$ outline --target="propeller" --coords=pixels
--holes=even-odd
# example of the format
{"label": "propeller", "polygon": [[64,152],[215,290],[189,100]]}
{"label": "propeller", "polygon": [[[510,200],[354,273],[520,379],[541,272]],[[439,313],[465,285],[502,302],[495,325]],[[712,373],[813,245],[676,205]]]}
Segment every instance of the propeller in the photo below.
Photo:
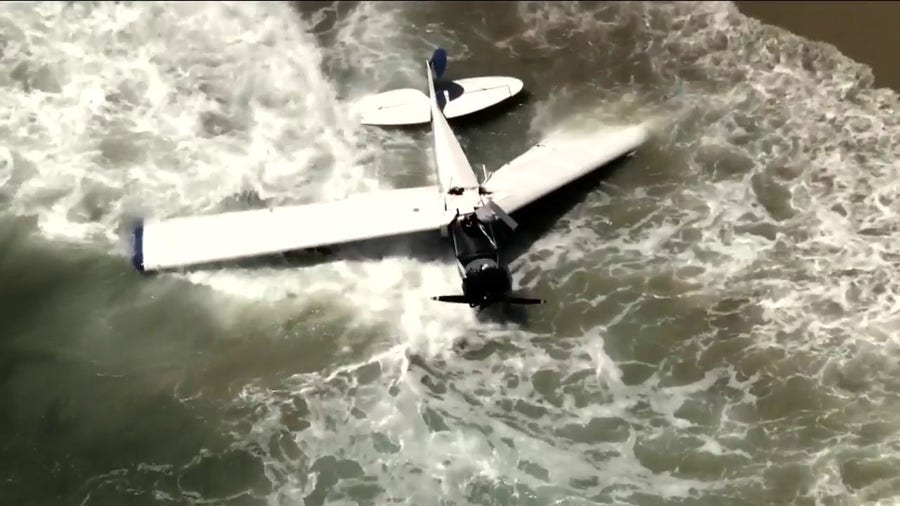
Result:
{"label": "propeller", "polygon": [[456,303],[471,303],[471,301],[463,295],[444,295],[442,296],[438,296],[432,297],[432,300],[443,302]]}
{"label": "propeller", "polygon": [[[451,303],[466,303],[473,307],[480,305],[482,301],[473,300],[468,298],[464,295],[445,295],[441,296],[436,296],[431,298],[432,300]],[[510,304],[531,305],[542,304],[546,302],[542,299],[525,297],[512,296],[508,297],[505,297],[494,302],[505,302]]]}

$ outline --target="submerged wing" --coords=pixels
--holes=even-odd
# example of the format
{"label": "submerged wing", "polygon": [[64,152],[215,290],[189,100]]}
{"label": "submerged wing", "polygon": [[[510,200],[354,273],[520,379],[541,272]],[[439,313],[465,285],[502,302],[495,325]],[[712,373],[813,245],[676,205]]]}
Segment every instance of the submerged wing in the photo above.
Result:
{"label": "submerged wing", "polygon": [[649,132],[646,124],[582,136],[550,140],[540,143],[494,172],[482,187],[491,194],[491,199],[505,211],[511,213],[592,171],[638,148],[647,138]]}
{"label": "submerged wing", "polygon": [[235,259],[430,230],[438,231],[444,220],[443,203],[437,186],[379,191],[355,195],[344,200],[201,216],[181,217],[160,221],[147,221],[135,230],[134,263],[139,270],[155,270]]}

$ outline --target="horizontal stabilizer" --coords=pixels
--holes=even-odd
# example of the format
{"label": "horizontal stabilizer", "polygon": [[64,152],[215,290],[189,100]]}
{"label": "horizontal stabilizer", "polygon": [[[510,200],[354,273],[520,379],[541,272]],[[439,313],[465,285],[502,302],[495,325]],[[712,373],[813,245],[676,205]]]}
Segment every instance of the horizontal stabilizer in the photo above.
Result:
{"label": "horizontal stabilizer", "polygon": [[441,196],[436,186],[386,190],[359,194],[343,200],[200,216],[179,217],[166,220],[148,220],[134,230],[133,262],[136,269],[150,271],[307,249],[350,242],[431,230],[438,232],[446,220]]}
{"label": "horizontal stabilizer", "polygon": [[[446,118],[451,119],[468,115],[488,108],[512,97],[523,89],[523,81],[510,77],[476,77],[435,84],[438,101]],[[395,126],[425,124],[431,121],[429,96],[418,89],[405,88],[380,93],[367,97],[360,102],[361,124],[380,126]]]}
{"label": "horizontal stabilizer", "polygon": [[368,97],[361,102],[362,115],[361,123],[367,125],[394,126],[424,124],[431,121],[431,114],[429,98],[421,90],[406,88],[381,93]]}
{"label": "horizontal stabilizer", "polygon": [[524,85],[522,81],[516,78],[499,76],[491,76],[460,79],[447,83],[441,83],[436,86],[444,116],[449,119],[457,118],[481,111],[511,98],[523,90]]}

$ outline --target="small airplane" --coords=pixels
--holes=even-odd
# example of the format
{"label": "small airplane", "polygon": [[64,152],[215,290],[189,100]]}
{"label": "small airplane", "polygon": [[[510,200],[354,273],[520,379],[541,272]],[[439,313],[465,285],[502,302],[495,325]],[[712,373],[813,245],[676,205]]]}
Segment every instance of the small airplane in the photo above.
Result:
{"label": "small airplane", "polygon": [[494,227],[499,221],[514,232],[518,225],[510,214],[600,167],[634,152],[649,137],[648,123],[598,132],[573,140],[545,140],[495,171],[480,183],[447,120],[480,111],[511,98],[524,88],[521,80],[510,77],[478,77],[438,83],[447,66],[446,52],[439,48],[425,61],[428,95],[413,87],[375,94],[365,102],[361,123],[368,125],[391,126],[431,123],[437,184],[421,187],[383,190],[352,195],[344,200],[140,222],[133,230],[132,264],[141,272],[161,270],[242,258],[318,248],[357,241],[430,231],[440,232],[441,238],[450,238],[462,283],[462,294],[435,296],[432,300],[468,304],[479,311],[495,303],[538,304],[543,300],[514,294],[511,275],[500,254]]}

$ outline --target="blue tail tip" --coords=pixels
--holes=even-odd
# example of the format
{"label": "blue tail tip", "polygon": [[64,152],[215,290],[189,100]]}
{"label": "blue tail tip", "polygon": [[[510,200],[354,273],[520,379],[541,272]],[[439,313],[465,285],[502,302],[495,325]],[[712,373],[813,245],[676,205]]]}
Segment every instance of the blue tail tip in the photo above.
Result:
{"label": "blue tail tip", "polygon": [[438,47],[434,51],[430,61],[433,70],[436,78],[441,78],[446,69],[447,65],[447,55],[446,51],[442,48]]}
{"label": "blue tail tip", "polygon": [[143,222],[138,222],[134,227],[132,232],[133,246],[133,254],[131,258],[132,265],[140,272],[145,272],[143,254]]}

